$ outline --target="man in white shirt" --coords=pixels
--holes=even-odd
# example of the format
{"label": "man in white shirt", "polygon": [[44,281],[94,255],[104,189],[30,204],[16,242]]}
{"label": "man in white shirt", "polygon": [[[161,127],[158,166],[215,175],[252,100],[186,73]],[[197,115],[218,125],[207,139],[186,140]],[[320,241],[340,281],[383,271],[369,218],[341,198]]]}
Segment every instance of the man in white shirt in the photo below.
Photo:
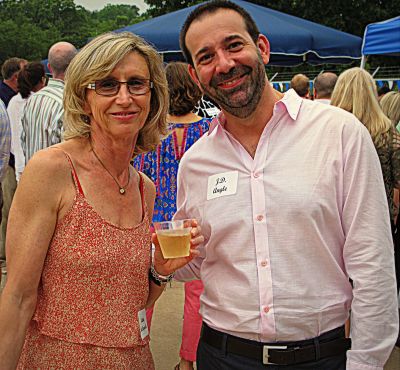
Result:
{"label": "man in white shirt", "polygon": [[314,83],[314,100],[324,104],[330,104],[331,96],[335,86],[338,77],[335,73],[331,72],[325,72],[320,74],[315,78]]}
{"label": "man in white shirt", "polygon": [[305,99],[310,99],[310,81],[308,77],[306,75],[302,74],[296,74],[291,80],[290,84],[290,88],[291,88],[301,97]]}
{"label": "man in white shirt", "polygon": [[[181,31],[181,47],[190,65],[189,72],[204,92],[220,106],[222,112],[213,122],[209,131],[183,156],[178,174],[177,219],[194,217],[199,220],[205,240],[200,256],[176,273],[176,278],[183,281],[201,277],[205,287],[201,300],[203,328],[197,355],[197,369],[202,370],[278,369],[283,364],[285,369],[362,370],[381,370],[395,343],[398,324],[392,241],[387,203],[379,161],[368,131],[354,116],[342,110],[302,99],[291,89],[284,95],[272,89],[266,78],[264,64],[268,64],[270,52],[267,38],[260,34],[250,15],[237,5],[228,1],[212,1],[198,7],[189,15]],[[352,309],[351,343],[344,336],[344,324]]]}

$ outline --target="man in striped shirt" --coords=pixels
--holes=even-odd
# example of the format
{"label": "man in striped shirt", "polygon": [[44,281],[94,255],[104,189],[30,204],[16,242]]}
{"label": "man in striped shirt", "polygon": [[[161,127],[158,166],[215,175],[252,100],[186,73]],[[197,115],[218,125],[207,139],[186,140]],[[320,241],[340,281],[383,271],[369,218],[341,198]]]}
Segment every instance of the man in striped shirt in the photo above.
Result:
{"label": "man in striped shirt", "polygon": [[[11,132],[9,120],[7,112],[5,105],[0,98],[0,184],[3,179],[8,168],[8,164],[10,152],[11,140]],[[3,247],[0,251],[0,293],[2,289],[1,280],[3,265],[5,263],[5,252]],[[0,211],[3,203],[1,185],[0,187]],[[1,220],[1,211],[0,213],[0,222]]]}
{"label": "man in striped shirt", "polygon": [[64,77],[67,67],[77,52],[76,48],[71,44],[67,42],[58,42],[49,49],[48,58],[48,67],[52,75],[47,86],[36,93],[31,95],[26,104],[22,118],[22,133],[21,137],[22,143],[22,148],[24,152],[26,164],[35,152],[60,142],[62,131],[63,103]]}

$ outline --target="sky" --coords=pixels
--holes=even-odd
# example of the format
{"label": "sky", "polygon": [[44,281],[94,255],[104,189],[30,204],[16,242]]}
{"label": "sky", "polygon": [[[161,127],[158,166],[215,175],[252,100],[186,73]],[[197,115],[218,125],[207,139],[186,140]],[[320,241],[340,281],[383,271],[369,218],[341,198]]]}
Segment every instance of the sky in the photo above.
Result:
{"label": "sky", "polygon": [[116,5],[117,4],[122,4],[135,5],[139,8],[141,13],[147,9],[147,4],[145,4],[144,0],[76,0],[74,1],[76,5],[80,5],[90,11],[102,9],[105,5],[110,4]]}

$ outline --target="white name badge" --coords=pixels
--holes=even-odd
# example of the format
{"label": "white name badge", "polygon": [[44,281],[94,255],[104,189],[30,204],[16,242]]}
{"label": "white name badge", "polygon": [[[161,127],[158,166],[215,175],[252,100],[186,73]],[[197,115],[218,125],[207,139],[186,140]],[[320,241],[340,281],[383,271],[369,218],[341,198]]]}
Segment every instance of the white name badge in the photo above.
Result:
{"label": "white name badge", "polygon": [[220,173],[215,175],[209,176],[208,181],[207,200],[209,200],[220,197],[229,195],[236,194],[237,190],[238,178],[238,171],[232,171],[230,172]]}
{"label": "white name badge", "polygon": [[214,107],[209,107],[211,108],[206,108],[205,110],[207,114],[211,117],[214,117],[218,115],[220,111],[218,108]]}
{"label": "white name badge", "polygon": [[146,309],[142,309],[142,310],[138,312],[138,319],[140,332],[141,338],[142,340],[148,336],[149,334],[147,322],[146,313]]}

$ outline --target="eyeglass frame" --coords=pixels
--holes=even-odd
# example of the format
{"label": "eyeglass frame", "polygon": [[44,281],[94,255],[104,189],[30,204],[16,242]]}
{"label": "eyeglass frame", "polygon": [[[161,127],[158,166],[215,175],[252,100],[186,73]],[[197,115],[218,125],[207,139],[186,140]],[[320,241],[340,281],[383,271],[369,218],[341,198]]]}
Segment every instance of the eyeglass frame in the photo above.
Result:
{"label": "eyeglass frame", "polygon": [[110,97],[118,95],[119,92],[122,84],[126,84],[127,85],[127,89],[130,95],[134,95],[139,96],[147,94],[150,90],[154,88],[154,82],[149,79],[137,78],[137,80],[145,81],[149,81],[149,86],[147,91],[143,93],[132,93],[129,89],[128,85],[129,80],[127,81],[121,81],[113,79],[111,80],[118,83],[118,88],[116,92],[112,94],[102,94],[97,91],[96,86],[96,82],[99,82],[103,80],[96,81],[87,85],[86,88],[93,90],[99,95],[102,96],[106,96]]}

